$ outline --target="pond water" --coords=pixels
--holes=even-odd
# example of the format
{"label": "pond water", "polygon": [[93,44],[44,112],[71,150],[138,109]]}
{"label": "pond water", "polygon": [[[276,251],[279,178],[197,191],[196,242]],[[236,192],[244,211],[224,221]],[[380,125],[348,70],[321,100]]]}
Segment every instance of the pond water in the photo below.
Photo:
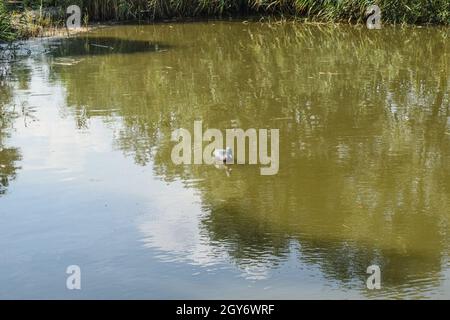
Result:
{"label": "pond water", "polygon": [[[12,64],[9,78],[0,84],[0,298],[286,298],[450,298],[450,52],[449,29],[384,27],[376,32],[353,26],[251,23],[212,21],[195,23],[115,26],[96,30],[73,38],[32,40],[24,44],[33,54]],[[181,127],[193,131],[194,121],[201,120],[204,128],[279,129],[279,172],[265,177],[255,165],[232,165],[230,174],[211,165],[175,165],[171,159],[173,131]],[[77,264],[81,269],[82,290],[66,290],[66,267]],[[381,290],[367,289],[367,266],[378,265],[381,271]]]}

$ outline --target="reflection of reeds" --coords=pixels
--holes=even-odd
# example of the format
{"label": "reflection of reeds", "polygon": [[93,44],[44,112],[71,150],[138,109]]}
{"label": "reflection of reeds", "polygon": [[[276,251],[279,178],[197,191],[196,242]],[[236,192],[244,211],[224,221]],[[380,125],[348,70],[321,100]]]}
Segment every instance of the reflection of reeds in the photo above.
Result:
{"label": "reflection of reeds", "polygon": [[[383,267],[383,284],[395,286],[394,294],[402,293],[398,285],[430,277],[437,287],[445,254],[448,250],[448,212],[450,189],[450,141],[444,132],[449,114],[449,46],[447,29],[385,28],[383,33],[374,33],[360,27],[308,26],[302,24],[216,23],[214,25],[185,24],[172,27],[158,25],[121,27],[97,31],[97,37],[120,39],[123,47],[132,46],[136,41],[175,44],[165,52],[134,50],[87,56],[74,67],[52,64],[51,78],[65,86],[69,108],[74,109],[80,126],[89,126],[88,118],[101,116],[115,131],[114,145],[143,166],[151,162],[156,175],[168,181],[180,179],[189,187],[195,187],[201,194],[205,214],[200,227],[213,242],[224,244],[233,261],[245,267],[248,262],[260,261],[270,267],[286,257],[294,241],[299,241],[302,259],[320,266],[326,275],[347,282],[356,276],[363,278],[365,268],[375,261]],[[265,181],[250,168],[237,168],[230,179],[224,179],[223,172],[202,166],[175,166],[170,159],[172,130],[180,127],[190,129],[195,119],[202,119],[207,127],[224,129],[236,120],[240,127],[275,127],[280,128],[281,174]],[[399,274],[396,270],[408,270],[406,274]],[[422,289],[416,284],[414,294]]]}
{"label": "reflection of reeds", "polygon": [[[245,127],[269,127],[273,125],[270,119],[287,118],[294,120],[277,124],[283,126],[289,136],[302,136],[299,142],[293,141],[295,145],[306,147],[314,142],[308,138],[314,136],[327,140],[336,129],[345,134],[345,127],[370,127],[373,133],[385,137],[390,150],[395,150],[399,145],[421,140],[419,126],[411,127],[411,120],[425,124],[428,113],[437,115],[434,123],[446,123],[447,116],[443,107],[447,98],[449,76],[448,47],[445,30],[386,28],[383,33],[372,33],[363,28],[341,26],[338,33],[333,26],[321,26],[250,24],[244,28],[227,23],[216,25],[210,33],[193,24],[170,29],[161,26],[147,27],[145,37],[156,42],[162,40],[188,47],[183,55],[176,54],[175,47],[160,55],[156,52],[152,60],[145,54],[134,54],[132,65],[125,70],[118,66],[128,64],[128,55],[112,55],[101,58],[105,62],[101,72],[95,72],[96,66],[82,62],[76,66],[81,73],[92,74],[96,78],[83,79],[65,70],[54,69],[67,85],[69,104],[89,109],[79,114],[89,117],[91,105],[108,113],[111,108],[122,115],[125,123],[119,142],[127,152],[135,153],[137,162],[144,163],[148,161],[149,150],[156,147],[161,152],[170,152],[169,134],[176,128],[191,126],[194,119],[201,118],[207,126],[224,128],[235,118]],[[133,26],[115,36],[131,38]],[[147,138],[139,139],[139,146],[132,138],[138,132]],[[134,81],[122,76],[121,72],[132,73]],[[319,150],[310,148],[311,156],[318,156]],[[435,127],[429,129],[437,135],[443,131]],[[302,153],[297,147],[290,151],[296,154]],[[247,61],[245,68],[237,61]],[[142,66],[136,62],[142,58]]]}

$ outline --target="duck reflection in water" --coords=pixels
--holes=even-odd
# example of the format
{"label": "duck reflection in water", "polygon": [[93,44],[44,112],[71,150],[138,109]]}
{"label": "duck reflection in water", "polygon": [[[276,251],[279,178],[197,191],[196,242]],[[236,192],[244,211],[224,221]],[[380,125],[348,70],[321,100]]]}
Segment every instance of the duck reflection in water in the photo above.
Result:
{"label": "duck reflection in water", "polygon": [[226,149],[216,149],[214,152],[214,156],[216,163],[215,162],[215,167],[220,170],[225,170],[226,176],[230,178],[232,169],[228,166],[226,165],[233,162],[233,153],[231,148],[227,147]]}

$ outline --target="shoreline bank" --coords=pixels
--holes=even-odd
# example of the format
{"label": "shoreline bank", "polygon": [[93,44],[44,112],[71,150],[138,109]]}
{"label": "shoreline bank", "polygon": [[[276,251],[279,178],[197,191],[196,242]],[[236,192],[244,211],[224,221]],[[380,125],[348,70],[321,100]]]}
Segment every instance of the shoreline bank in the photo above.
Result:
{"label": "shoreline bank", "polygon": [[[235,20],[294,21],[320,23],[337,23],[364,24],[369,16],[367,10],[374,2],[367,0],[344,0],[337,2],[302,0],[277,0],[269,2],[258,0],[231,0],[217,1],[209,0],[195,1],[179,0],[168,2],[157,0],[46,0],[42,6],[42,1],[31,0],[26,2],[14,1],[15,5],[7,1],[0,1],[0,41],[16,38],[24,38],[49,33],[45,29],[64,28],[67,19],[66,8],[70,5],[76,5],[80,7],[81,13],[81,25],[86,26],[93,23],[108,24],[125,23],[129,21],[141,23],[186,22],[208,20]],[[412,0],[407,3],[398,3],[392,0],[379,0],[374,3],[380,8],[382,23],[386,25],[394,24],[426,26],[430,25],[443,26],[450,26],[450,2],[446,0],[437,0],[432,2],[425,0]]]}

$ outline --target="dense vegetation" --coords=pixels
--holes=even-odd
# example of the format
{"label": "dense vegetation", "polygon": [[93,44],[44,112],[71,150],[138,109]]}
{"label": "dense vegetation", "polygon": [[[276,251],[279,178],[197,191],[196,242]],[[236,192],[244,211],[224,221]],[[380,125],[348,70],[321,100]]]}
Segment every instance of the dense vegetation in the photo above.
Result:
{"label": "dense vegetation", "polygon": [[[158,18],[231,15],[242,14],[276,14],[331,21],[363,21],[366,7],[375,3],[381,8],[385,20],[392,22],[423,23],[450,23],[450,1],[446,0],[335,0],[78,0],[87,10],[94,19],[112,19],[149,18],[153,19]],[[54,5],[65,1],[46,1]]]}
{"label": "dense vegetation", "polygon": [[4,4],[2,0],[0,3],[0,41],[3,40],[10,40],[14,39],[15,35],[15,34],[11,25],[11,17],[9,13],[8,13]]}

